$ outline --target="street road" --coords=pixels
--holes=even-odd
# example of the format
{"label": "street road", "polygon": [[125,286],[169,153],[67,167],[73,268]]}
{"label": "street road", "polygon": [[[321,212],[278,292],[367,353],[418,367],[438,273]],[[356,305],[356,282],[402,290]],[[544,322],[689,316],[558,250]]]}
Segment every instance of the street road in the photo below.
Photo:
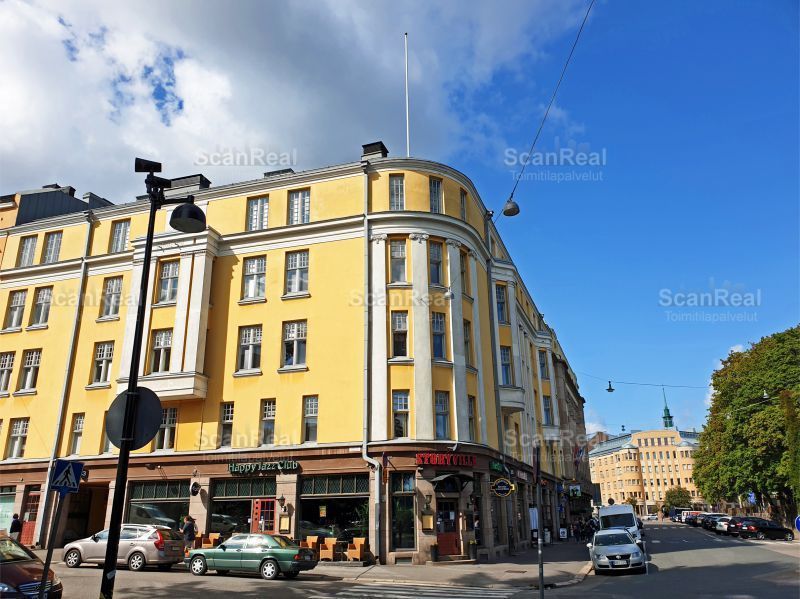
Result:
{"label": "street road", "polygon": [[[649,558],[647,574],[588,575],[580,584],[546,591],[547,598],[578,597],[657,599],[722,597],[739,599],[758,598],[800,598],[800,542],[742,540],[726,537],[680,524],[646,523],[646,548]],[[119,570],[115,596],[121,597],[206,597],[222,593],[249,598],[271,596],[283,598],[324,599],[407,599],[462,598],[511,599],[534,598],[538,596],[531,588],[481,588],[459,584],[457,573],[459,566],[447,566],[454,574],[453,584],[448,586],[424,583],[410,584],[342,581],[330,568],[300,575],[296,580],[277,579],[268,583],[255,576],[209,574],[202,577],[193,577],[180,565],[169,572],[152,570],[136,573]],[[101,570],[93,565],[70,570],[61,562],[53,567],[64,582],[66,599],[97,599]]]}

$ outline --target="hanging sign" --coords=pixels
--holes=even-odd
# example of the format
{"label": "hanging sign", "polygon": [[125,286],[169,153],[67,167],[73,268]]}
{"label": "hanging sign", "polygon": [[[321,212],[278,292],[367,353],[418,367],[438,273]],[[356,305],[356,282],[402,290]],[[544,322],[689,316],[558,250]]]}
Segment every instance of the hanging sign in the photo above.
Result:
{"label": "hanging sign", "polygon": [[501,497],[508,497],[515,489],[515,485],[505,478],[497,478],[491,482],[491,490],[496,496]]}

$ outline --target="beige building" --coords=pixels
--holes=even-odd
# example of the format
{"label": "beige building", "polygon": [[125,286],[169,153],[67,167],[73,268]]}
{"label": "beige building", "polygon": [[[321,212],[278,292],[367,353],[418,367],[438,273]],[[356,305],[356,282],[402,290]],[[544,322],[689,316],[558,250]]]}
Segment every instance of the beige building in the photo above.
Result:
{"label": "beige building", "polygon": [[693,476],[694,454],[698,446],[699,433],[692,431],[681,431],[672,426],[672,418],[666,404],[663,417],[665,428],[632,432],[612,437],[599,443],[589,452],[589,459],[592,482],[599,485],[601,503],[606,505],[611,498],[617,503],[625,502],[633,498],[637,499],[636,511],[641,515],[657,512],[663,504],[665,493],[671,488],[680,486],[688,490],[692,497],[692,503],[701,505],[705,503],[695,484]]}

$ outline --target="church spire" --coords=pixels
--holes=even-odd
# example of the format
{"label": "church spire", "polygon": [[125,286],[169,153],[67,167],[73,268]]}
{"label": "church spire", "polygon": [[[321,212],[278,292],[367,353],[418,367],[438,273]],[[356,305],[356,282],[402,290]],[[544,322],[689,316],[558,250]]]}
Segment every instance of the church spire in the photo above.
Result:
{"label": "church spire", "polygon": [[662,419],[663,419],[664,427],[665,428],[669,429],[674,427],[673,419],[668,406],[665,391],[663,386],[662,388],[662,392],[664,399],[664,407]]}

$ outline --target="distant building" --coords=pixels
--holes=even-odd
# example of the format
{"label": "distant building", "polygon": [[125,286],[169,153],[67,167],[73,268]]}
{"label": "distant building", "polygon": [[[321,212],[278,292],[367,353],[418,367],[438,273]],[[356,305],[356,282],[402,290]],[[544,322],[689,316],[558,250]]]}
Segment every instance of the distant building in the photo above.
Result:
{"label": "distant building", "polygon": [[694,454],[698,446],[699,433],[692,431],[681,431],[673,426],[673,418],[665,402],[663,416],[664,428],[626,433],[618,436],[609,436],[605,433],[598,433],[589,440],[590,447],[589,458],[592,481],[599,486],[601,503],[606,504],[611,497],[619,504],[632,497],[637,500],[636,510],[640,515],[656,512],[663,503],[666,490],[680,485],[691,493],[693,504],[705,504],[704,500],[696,486],[693,478]]}

